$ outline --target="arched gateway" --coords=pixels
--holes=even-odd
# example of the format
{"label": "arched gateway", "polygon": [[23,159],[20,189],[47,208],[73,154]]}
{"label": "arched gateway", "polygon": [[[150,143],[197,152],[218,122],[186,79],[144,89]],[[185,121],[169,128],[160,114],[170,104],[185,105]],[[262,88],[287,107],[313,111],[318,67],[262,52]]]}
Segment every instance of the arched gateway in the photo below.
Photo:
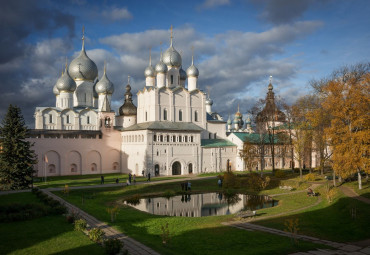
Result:
{"label": "arched gateway", "polygon": [[172,175],[181,175],[181,166],[180,162],[177,161],[173,163],[172,168]]}

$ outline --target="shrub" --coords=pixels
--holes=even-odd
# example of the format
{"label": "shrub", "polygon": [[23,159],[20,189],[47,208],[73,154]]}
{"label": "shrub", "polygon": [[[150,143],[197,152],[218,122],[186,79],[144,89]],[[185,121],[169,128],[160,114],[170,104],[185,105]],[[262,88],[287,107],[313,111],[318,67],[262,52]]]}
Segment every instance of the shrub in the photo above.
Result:
{"label": "shrub", "polygon": [[275,177],[278,178],[285,178],[287,175],[285,171],[280,170],[276,170],[275,173]]}
{"label": "shrub", "polygon": [[87,225],[86,221],[83,219],[77,219],[79,220],[75,220],[74,225],[74,230],[79,231],[84,231],[86,229]]}
{"label": "shrub", "polygon": [[104,241],[103,246],[104,244],[105,253],[109,255],[114,255],[119,253],[123,247],[124,246],[123,243],[119,240],[115,238],[113,239],[109,239]]}
{"label": "shrub", "polygon": [[291,240],[295,245],[298,241],[297,236],[298,235],[299,227],[299,219],[297,218],[293,219],[287,219],[284,224],[286,228],[287,229],[283,230],[291,234]]}
{"label": "shrub", "polygon": [[316,177],[314,173],[310,173],[306,175],[305,175],[304,179],[307,181],[315,181]]}
{"label": "shrub", "polygon": [[136,194],[127,199],[126,200],[127,203],[135,206],[136,205],[140,204],[140,202],[141,196],[138,194]]}
{"label": "shrub", "polygon": [[23,204],[14,203],[4,206],[0,206],[0,222],[10,222],[28,220],[40,217],[47,215],[48,208],[46,206],[37,204]]}
{"label": "shrub", "polygon": [[78,212],[72,209],[71,210],[67,216],[66,217],[67,222],[73,224],[75,221],[76,220],[80,218],[80,216]]}
{"label": "shrub", "polygon": [[331,186],[327,184],[325,188],[324,194],[329,204],[330,203],[331,203],[336,195],[337,193],[337,191],[335,187],[331,187]]}
{"label": "shrub", "polygon": [[262,177],[257,173],[251,173],[248,178],[248,185],[251,189],[255,191],[259,191],[265,189],[269,184],[271,180],[270,177],[266,176],[267,177]]}
{"label": "shrub", "polygon": [[168,243],[170,239],[170,232],[168,227],[168,223],[165,223],[167,224],[161,226],[161,230],[162,232],[161,234],[162,242],[164,245]]}
{"label": "shrub", "polygon": [[88,235],[91,241],[92,240],[93,242],[100,243],[102,241],[104,234],[103,230],[102,230],[99,228],[94,228],[89,231]]}
{"label": "shrub", "polygon": [[168,199],[171,197],[175,196],[177,194],[172,190],[166,190],[163,195],[165,197]]}
{"label": "shrub", "polygon": [[110,213],[111,219],[112,224],[114,222],[119,211],[119,210],[118,206],[114,206],[116,207],[108,208],[106,209],[108,213],[109,215]]}

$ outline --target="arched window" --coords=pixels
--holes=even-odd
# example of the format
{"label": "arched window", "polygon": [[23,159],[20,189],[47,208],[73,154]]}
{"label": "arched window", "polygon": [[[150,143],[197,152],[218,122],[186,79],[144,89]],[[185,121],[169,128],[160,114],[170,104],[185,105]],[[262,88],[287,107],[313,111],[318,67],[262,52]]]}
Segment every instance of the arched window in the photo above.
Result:
{"label": "arched window", "polygon": [[105,127],[110,127],[111,126],[110,122],[110,118],[108,117],[106,117],[104,123],[105,123]]}
{"label": "arched window", "polygon": [[193,142],[193,136],[190,136],[190,142]]}
{"label": "arched window", "polygon": [[185,136],[185,142],[188,142],[188,136]]}
{"label": "arched window", "polygon": [[163,135],[160,135],[160,142],[163,142]]}
{"label": "arched window", "polygon": [[48,172],[51,173],[55,173],[56,172],[56,168],[54,164],[49,164],[48,167]]}
{"label": "arched window", "polygon": [[179,142],[182,142],[182,136],[180,134],[179,138]]}
{"label": "arched window", "polygon": [[68,114],[66,117],[66,123],[69,124],[70,122],[70,116]]}
{"label": "arched window", "polygon": [[179,110],[179,121],[182,121],[182,110]]}
{"label": "arched window", "polygon": [[91,171],[96,171],[97,169],[97,165],[94,163],[92,163],[91,166]]}
{"label": "arched window", "polygon": [[71,164],[70,166],[72,174],[73,173],[77,172],[77,165],[76,164]]}
{"label": "arched window", "polygon": [[148,118],[147,113],[148,112],[145,112],[145,121],[149,120],[148,119],[147,116]]}
{"label": "arched window", "polygon": [[196,110],[194,113],[194,119],[197,123],[198,119],[198,113]]}
{"label": "arched window", "polygon": [[155,134],[153,137],[153,141],[156,142],[157,140],[157,136]]}
{"label": "arched window", "polygon": [[49,123],[53,123],[53,117],[51,113],[49,116]]}
{"label": "arched window", "polygon": [[171,84],[173,84],[173,75],[171,75],[170,79],[171,77]]}
{"label": "arched window", "polygon": [[176,136],[173,136],[173,138],[172,142],[176,142]]}
{"label": "arched window", "polygon": [[118,170],[118,166],[119,166],[118,162],[114,162],[112,165],[113,170]]}
{"label": "arched window", "polygon": [[87,116],[87,124],[90,124],[90,116]]}
{"label": "arched window", "polygon": [[167,111],[168,110],[164,109],[163,114],[163,119],[166,120],[167,120]]}

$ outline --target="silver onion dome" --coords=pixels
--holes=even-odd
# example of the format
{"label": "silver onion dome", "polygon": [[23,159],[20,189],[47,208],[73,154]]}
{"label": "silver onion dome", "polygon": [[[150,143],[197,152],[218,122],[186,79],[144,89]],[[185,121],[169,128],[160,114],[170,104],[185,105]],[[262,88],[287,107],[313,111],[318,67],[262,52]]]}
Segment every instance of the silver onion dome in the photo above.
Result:
{"label": "silver onion dome", "polygon": [[104,72],[103,76],[97,84],[96,83],[95,89],[96,93],[101,94],[113,94],[114,90],[114,86],[113,84],[108,78],[106,74],[106,68],[104,68]]}
{"label": "silver onion dome", "polygon": [[182,66],[179,71],[180,76],[180,80],[186,80],[187,76],[186,72],[182,69]]}
{"label": "silver onion dome", "polygon": [[155,71],[153,67],[151,66],[153,65],[148,65],[150,66],[146,67],[145,72],[144,70],[145,77],[155,77]]}
{"label": "silver onion dome", "polygon": [[83,38],[83,42],[81,51],[78,57],[73,60],[72,61],[68,69],[71,76],[74,80],[82,80],[93,81],[97,78],[98,74],[98,70],[96,64],[87,56],[84,45],[84,36]]}
{"label": "silver onion dome", "polygon": [[168,69],[167,70],[167,66],[163,63],[162,58],[162,53],[161,56],[160,61],[156,64],[155,68],[155,72],[158,73],[166,73]]}
{"label": "silver onion dome", "polygon": [[207,106],[208,105],[213,105],[213,100],[209,98],[207,98],[205,102]]}
{"label": "silver onion dome", "polygon": [[193,65],[191,65],[187,70],[186,72],[188,77],[190,76],[197,77],[199,76],[199,70]]}
{"label": "silver onion dome", "polygon": [[55,84],[53,88],[53,92],[55,96],[59,95],[60,93],[58,89],[57,88],[57,84]]}
{"label": "silver onion dome", "polygon": [[75,81],[71,78],[69,74],[66,66],[65,72],[64,73],[58,80],[56,84],[56,88],[60,91],[59,92],[65,91],[63,92],[73,92],[75,91],[77,86]]}
{"label": "silver onion dome", "polygon": [[168,66],[180,67],[182,63],[182,59],[180,54],[176,51],[172,45],[172,43],[170,47],[170,48],[167,49],[163,55],[163,62]]}

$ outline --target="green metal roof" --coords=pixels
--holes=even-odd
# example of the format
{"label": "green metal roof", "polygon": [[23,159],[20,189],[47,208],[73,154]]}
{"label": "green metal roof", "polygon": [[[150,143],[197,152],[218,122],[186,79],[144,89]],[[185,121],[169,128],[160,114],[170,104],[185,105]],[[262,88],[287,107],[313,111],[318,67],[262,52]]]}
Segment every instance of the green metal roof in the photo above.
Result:
{"label": "green metal roof", "polygon": [[200,127],[191,122],[180,122],[160,121],[154,121],[152,122],[146,122],[135,124],[131,126],[126,128],[121,128],[117,130],[124,131],[147,130],[161,130],[180,131],[184,131],[201,132],[203,129]]}
{"label": "green metal roof", "polygon": [[[253,144],[259,144],[262,142],[265,144],[269,144],[271,143],[270,140],[271,135],[267,134],[250,133],[234,132],[236,133],[232,133],[244,142],[249,142]],[[274,143],[276,144],[280,144],[285,142],[287,137],[285,134],[275,134],[274,137]]]}
{"label": "green metal roof", "polygon": [[201,146],[204,147],[208,148],[217,147],[223,147],[236,146],[235,144],[227,140],[223,139],[201,139]]}

